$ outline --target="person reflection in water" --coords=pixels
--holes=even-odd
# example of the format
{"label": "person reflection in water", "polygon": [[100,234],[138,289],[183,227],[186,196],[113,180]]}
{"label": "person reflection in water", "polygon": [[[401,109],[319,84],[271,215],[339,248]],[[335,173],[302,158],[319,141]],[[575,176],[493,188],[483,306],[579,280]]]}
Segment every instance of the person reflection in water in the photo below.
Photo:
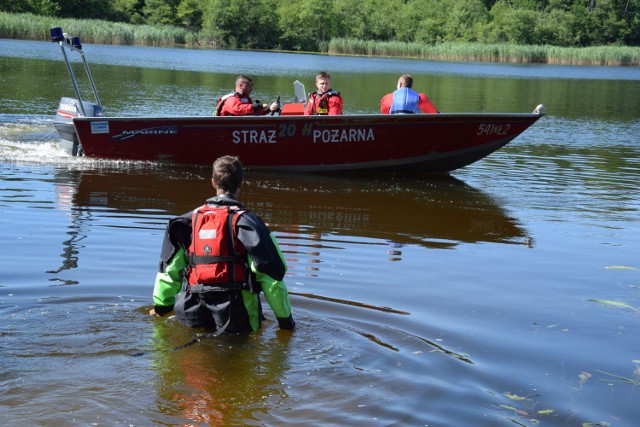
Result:
{"label": "person reflection in water", "polygon": [[192,327],[203,327],[214,331],[214,335],[255,331],[260,328],[263,317],[259,294],[263,292],[267,301],[274,313],[281,329],[293,329],[295,325],[293,317],[287,288],[283,280],[287,266],[275,237],[259,217],[248,210],[236,199],[243,181],[243,167],[238,157],[224,156],[213,162],[212,184],[217,196],[208,199],[204,205],[179,217],[171,219],[166,228],[161,254],[160,267],[156,277],[153,295],[154,308],[149,311],[151,315],[162,316],[174,310],[178,321]]}
{"label": "person reflection in water", "polygon": [[242,425],[244,420],[255,420],[261,417],[261,408],[268,412],[270,398],[284,395],[283,376],[289,363],[288,356],[293,335],[283,330],[266,329],[254,335],[224,335],[215,340],[206,340],[197,345],[185,347],[175,351],[166,351],[167,348],[177,348],[185,339],[175,332],[186,328],[173,322],[159,321],[153,323],[153,333],[150,343],[153,349],[151,362],[155,375],[156,398],[157,411],[165,418],[173,420],[171,425],[192,426],[217,426]]}
{"label": "person reflection in water", "polygon": [[381,113],[386,114],[399,114],[428,113],[438,113],[438,111],[429,99],[424,93],[418,93],[412,89],[413,79],[411,75],[407,74],[402,74],[398,80],[397,85],[397,90],[384,96],[381,100]]}

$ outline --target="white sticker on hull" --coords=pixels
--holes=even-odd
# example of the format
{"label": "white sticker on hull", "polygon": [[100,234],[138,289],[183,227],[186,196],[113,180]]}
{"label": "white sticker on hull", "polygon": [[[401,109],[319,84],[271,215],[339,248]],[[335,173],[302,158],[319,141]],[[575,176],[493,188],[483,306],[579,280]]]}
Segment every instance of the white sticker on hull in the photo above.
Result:
{"label": "white sticker on hull", "polygon": [[91,122],[91,133],[94,134],[108,134],[109,132],[109,123],[106,121],[93,121],[95,122]]}

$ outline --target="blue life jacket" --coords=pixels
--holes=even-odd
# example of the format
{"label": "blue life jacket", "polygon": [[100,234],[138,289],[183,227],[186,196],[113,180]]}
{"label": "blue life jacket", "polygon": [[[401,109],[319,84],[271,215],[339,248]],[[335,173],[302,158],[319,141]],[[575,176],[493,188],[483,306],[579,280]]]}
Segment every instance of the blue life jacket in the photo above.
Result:
{"label": "blue life jacket", "polygon": [[407,87],[403,87],[393,92],[393,102],[390,108],[390,114],[407,113],[419,113],[420,111],[418,106],[420,98],[418,93],[411,89]]}

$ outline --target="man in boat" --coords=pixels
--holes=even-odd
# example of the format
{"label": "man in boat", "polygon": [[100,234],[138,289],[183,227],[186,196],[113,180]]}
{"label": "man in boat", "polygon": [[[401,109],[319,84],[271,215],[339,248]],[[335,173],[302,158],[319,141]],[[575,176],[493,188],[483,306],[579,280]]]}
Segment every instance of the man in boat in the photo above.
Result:
{"label": "man in boat", "polygon": [[243,166],[237,157],[223,156],[213,163],[212,184],[217,196],[208,199],[204,205],[188,213],[170,220],[167,226],[161,252],[159,271],[156,276],[153,296],[154,308],[149,311],[151,315],[162,316],[174,310],[178,321],[192,327],[203,327],[213,330],[215,334],[248,332],[259,330],[263,317],[259,294],[263,291],[281,329],[293,329],[295,325],[292,315],[287,288],[283,280],[287,266],[275,237],[258,216],[249,211],[236,199],[243,180]]}
{"label": "man in boat", "polygon": [[330,74],[324,71],[320,71],[316,76],[316,83],[317,91],[309,94],[309,98],[305,108],[304,115],[342,115],[343,103],[340,93],[330,88]]}
{"label": "man in boat", "polygon": [[425,94],[416,92],[412,89],[413,79],[411,75],[407,74],[403,74],[399,79],[397,83],[397,90],[384,96],[381,100],[380,106],[382,114],[410,114],[423,112],[424,113],[438,113],[438,111]]}
{"label": "man in boat", "polygon": [[258,115],[264,115],[279,110],[280,106],[275,102],[270,105],[261,103],[258,101],[253,101],[250,95],[252,91],[252,79],[246,76],[241,75],[236,78],[235,85],[235,91],[218,99],[217,105],[213,115],[216,116],[235,116]]}

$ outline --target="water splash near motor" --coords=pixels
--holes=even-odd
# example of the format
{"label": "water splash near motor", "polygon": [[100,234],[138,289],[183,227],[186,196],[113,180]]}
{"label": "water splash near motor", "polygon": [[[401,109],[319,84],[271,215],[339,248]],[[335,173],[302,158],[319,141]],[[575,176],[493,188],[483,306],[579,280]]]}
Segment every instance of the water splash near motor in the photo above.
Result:
{"label": "water splash near motor", "polygon": [[121,170],[147,170],[160,167],[160,163],[148,161],[131,161],[98,159],[79,156],[72,156],[59,146],[59,136],[53,125],[53,117],[45,115],[32,115],[24,116],[0,114],[0,163],[15,164],[49,165],[59,167],[64,167],[75,170],[94,170],[98,169]]}
{"label": "water splash near motor", "polygon": [[53,118],[48,116],[36,115],[23,116],[9,115],[0,115],[0,161],[7,163],[26,163],[45,164],[66,161],[71,157],[58,146],[58,137],[53,125]]}

